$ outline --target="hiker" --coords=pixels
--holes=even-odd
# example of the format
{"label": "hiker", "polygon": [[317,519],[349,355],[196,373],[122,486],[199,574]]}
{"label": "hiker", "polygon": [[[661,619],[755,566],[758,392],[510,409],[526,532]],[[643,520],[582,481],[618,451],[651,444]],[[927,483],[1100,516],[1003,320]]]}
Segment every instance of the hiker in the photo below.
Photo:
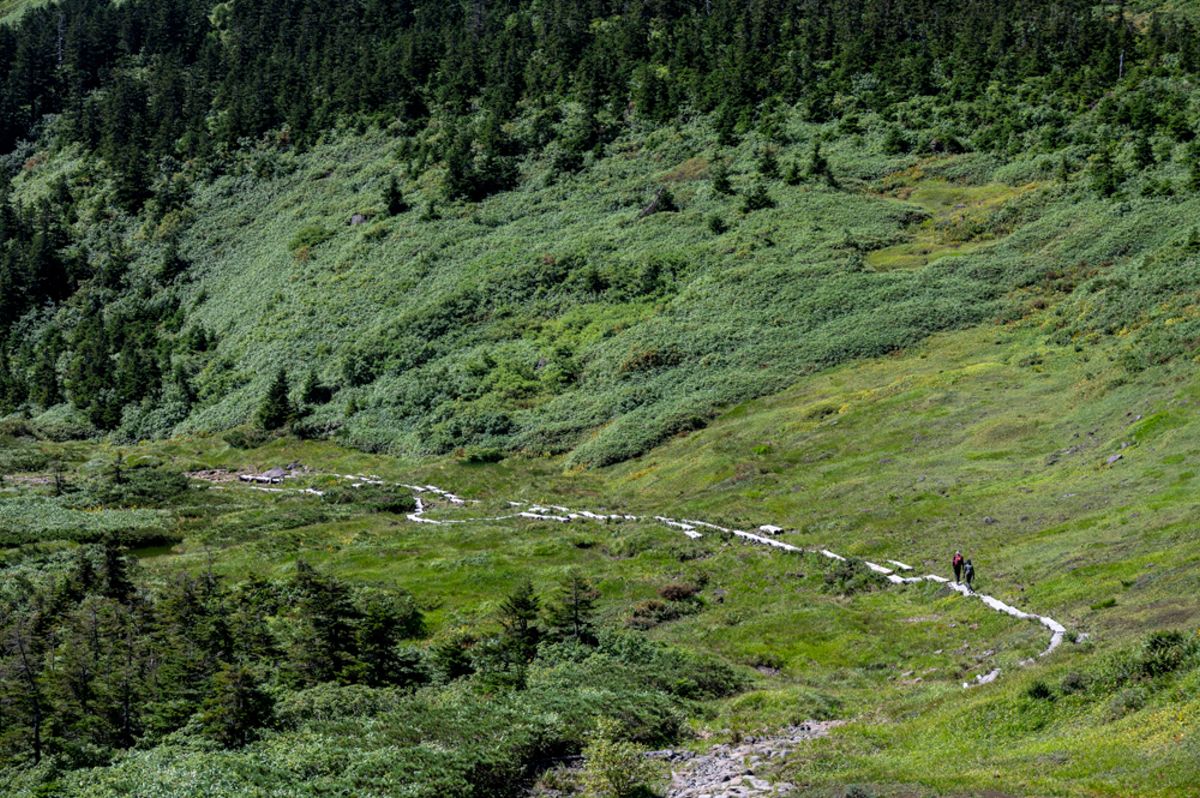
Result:
{"label": "hiker", "polygon": [[952,559],[952,565],[956,584],[961,581],[961,575],[964,561],[960,551],[956,551]]}
{"label": "hiker", "polygon": [[969,591],[973,590],[972,583],[974,576],[974,569],[971,560],[967,559],[962,567],[963,569],[963,578]]}

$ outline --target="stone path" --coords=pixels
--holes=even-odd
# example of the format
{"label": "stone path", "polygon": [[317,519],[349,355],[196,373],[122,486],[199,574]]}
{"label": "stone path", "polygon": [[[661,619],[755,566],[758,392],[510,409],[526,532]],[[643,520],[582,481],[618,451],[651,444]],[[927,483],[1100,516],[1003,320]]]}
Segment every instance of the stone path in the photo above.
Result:
{"label": "stone path", "polygon": [[767,798],[787,795],[797,788],[788,782],[771,782],[768,773],[799,744],[825,735],[842,721],[810,722],[781,730],[778,734],[744,738],[740,742],[716,745],[703,753],[684,751],[661,751],[651,755],[667,762],[671,769],[671,781],[667,791],[667,798]]}
{"label": "stone path", "polygon": [[[439,526],[524,519],[561,523],[580,521],[603,523],[627,521],[655,522],[679,531],[689,538],[701,539],[707,530],[791,553],[803,553],[811,551],[765,535],[722,526],[701,520],[672,518],[660,515],[650,516],[577,510],[559,505],[542,505],[513,501],[507,502],[514,512],[495,516],[460,518],[432,518],[427,515],[432,508],[429,499],[444,501],[453,506],[462,507],[472,502],[438,486],[389,483],[374,475],[326,474],[348,482],[354,487],[389,484],[411,491],[417,508],[406,516],[412,522]],[[979,593],[939,575],[902,576],[914,568],[896,560],[885,560],[891,567],[864,560],[865,567],[897,585],[932,582],[953,590],[966,598],[978,599],[991,609],[1019,619],[1037,622],[1051,633],[1047,646],[1036,658],[1024,660],[1021,664],[1026,665],[1050,654],[1060,646],[1065,636],[1065,627],[1051,617],[1025,612],[992,596]],[[314,488],[296,489],[245,486],[251,489],[276,493],[294,491],[320,496],[323,492]],[[1001,675],[998,668],[963,684],[964,688],[990,683]],[[820,555],[832,560],[845,561],[845,557],[827,549],[814,549]],[[764,524],[760,529],[778,530],[782,528]]]}

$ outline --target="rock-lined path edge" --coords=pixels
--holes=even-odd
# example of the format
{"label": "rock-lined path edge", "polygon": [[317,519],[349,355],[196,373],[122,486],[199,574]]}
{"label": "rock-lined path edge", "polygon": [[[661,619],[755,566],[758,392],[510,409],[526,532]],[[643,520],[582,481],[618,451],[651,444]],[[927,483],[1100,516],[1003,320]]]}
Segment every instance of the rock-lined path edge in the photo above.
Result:
{"label": "rock-lined path edge", "polygon": [[[816,553],[831,560],[844,561],[848,559],[826,548],[803,548],[768,536],[694,519],[669,517],[664,515],[641,515],[572,509],[561,505],[508,501],[513,513],[479,517],[439,519],[427,517],[432,505],[425,499],[432,497],[459,508],[473,503],[450,491],[434,485],[419,485],[404,483],[389,483],[374,474],[324,474],[349,482],[353,488],[367,485],[399,487],[412,492],[417,507],[405,517],[411,522],[440,526],[508,521],[522,519],[560,523],[583,521],[602,523],[628,521],[657,523],[677,531],[692,539],[704,538],[703,529],[791,553]],[[967,586],[938,575],[902,576],[901,573],[915,570],[904,562],[888,559],[889,567],[867,560],[861,560],[867,568],[896,585],[930,582],[941,585],[967,598],[977,599],[991,609],[1018,619],[1036,622],[1050,631],[1048,645],[1036,657],[1024,660],[1019,664],[1026,666],[1054,652],[1064,640],[1067,629],[1052,617],[1024,611],[990,595],[975,592]],[[245,485],[247,489],[275,493],[296,492],[320,497],[324,492],[313,488],[294,489]],[[962,684],[966,688],[991,683],[999,677],[1001,671],[997,668]],[[760,529],[782,529],[776,526],[763,525]]]}

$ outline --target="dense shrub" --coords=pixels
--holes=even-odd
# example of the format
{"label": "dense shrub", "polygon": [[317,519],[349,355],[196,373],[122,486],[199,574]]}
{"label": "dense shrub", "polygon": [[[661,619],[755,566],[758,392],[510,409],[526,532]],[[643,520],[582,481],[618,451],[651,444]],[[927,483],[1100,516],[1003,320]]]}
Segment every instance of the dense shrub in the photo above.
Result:
{"label": "dense shrub", "polygon": [[107,474],[88,480],[79,491],[68,496],[66,500],[68,505],[82,507],[96,506],[117,507],[165,507],[177,503],[189,489],[189,480],[183,473],[164,467],[120,467],[118,471],[111,465]]}
{"label": "dense shrub", "polygon": [[333,237],[333,232],[318,224],[310,224],[299,229],[289,243],[289,249],[294,253],[310,250]]}
{"label": "dense shrub", "polygon": [[416,502],[412,495],[398,488],[372,485],[363,485],[359,487],[340,486],[326,489],[322,496],[322,501],[328,504],[339,505],[354,505],[374,512],[407,513],[416,509]]}
{"label": "dense shrub", "polygon": [[868,592],[879,588],[881,584],[879,577],[874,573],[860,560],[851,558],[838,561],[825,572],[824,579],[824,588],[829,592],[847,596],[863,592]]}

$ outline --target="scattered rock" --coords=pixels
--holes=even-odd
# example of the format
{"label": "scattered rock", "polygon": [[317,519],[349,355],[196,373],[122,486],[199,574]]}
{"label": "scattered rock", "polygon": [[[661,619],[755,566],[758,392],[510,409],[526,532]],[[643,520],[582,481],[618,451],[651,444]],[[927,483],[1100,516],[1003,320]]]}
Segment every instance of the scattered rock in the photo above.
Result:
{"label": "scattered rock", "polygon": [[785,729],[775,735],[762,735],[743,738],[740,742],[716,745],[703,754],[671,751],[654,752],[651,756],[673,764],[671,782],[666,794],[668,798],[764,798],[791,795],[797,787],[787,782],[774,782],[763,772],[765,763],[781,760],[794,748],[805,741],[826,735],[831,728],[840,725],[840,721],[810,722]]}
{"label": "scattered rock", "polygon": [[349,224],[351,226],[357,226],[365,223],[369,220],[366,215],[359,213],[355,213],[350,217]]}
{"label": "scattered rock", "polygon": [[1112,465],[1119,461],[1123,459],[1123,455],[1118,453],[1110,456],[1106,459],[1106,465]]}

